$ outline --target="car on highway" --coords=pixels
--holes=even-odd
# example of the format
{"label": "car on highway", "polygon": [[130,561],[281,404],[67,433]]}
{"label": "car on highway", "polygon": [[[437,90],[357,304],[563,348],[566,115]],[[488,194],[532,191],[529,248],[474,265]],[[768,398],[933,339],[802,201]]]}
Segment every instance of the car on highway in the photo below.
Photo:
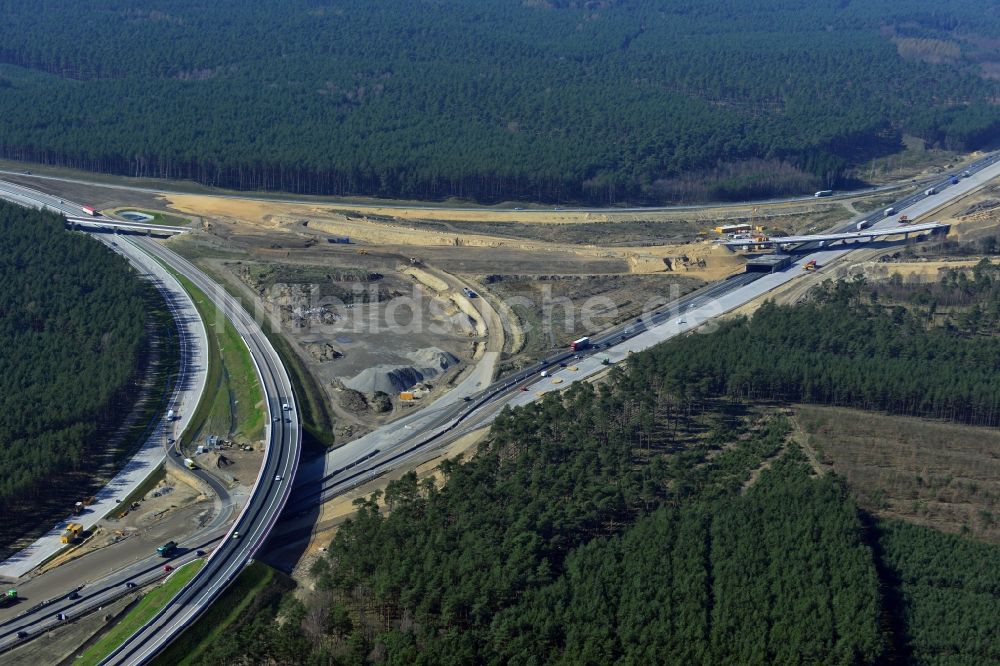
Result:
{"label": "car on highway", "polygon": [[276,482],[280,482],[282,480],[282,476],[279,474],[275,476],[275,480]]}
{"label": "car on highway", "polygon": [[68,597],[71,600],[77,600],[81,597],[78,591],[75,590],[69,594]]}
{"label": "car on highway", "polygon": [[471,396],[464,396],[463,399],[464,402],[471,402],[472,398]]}
{"label": "car on highway", "polygon": [[22,639],[27,638],[29,634],[27,631],[23,630],[19,630],[16,635],[18,639]]}
{"label": "car on highway", "polygon": [[240,536],[238,531],[235,531],[232,536],[233,541],[234,540],[238,540]]}
{"label": "car on highway", "polygon": [[283,410],[286,411],[290,411],[290,406],[288,403],[284,403],[282,407]]}
{"label": "car on highway", "polygon": [[173,567],[170,565],[168,564],[163,567],[164,572],[169,572],[173,571]]}
{"label": "car on highway", "polygon": [[200,549],[199,548],[196,552],[196,556],[201,557],[205,556],[206,552],[204,550]]}
{"label": "car on highway", "polygon": [[273,418],[273,422],[278,422],[280,421],[280,417],[276,416],[274,417]]}
{"label": "car on highway", "polygon": [[137,587],[136,583],[132,581],[128,581],[125,585],[127,589],[133,589]]}

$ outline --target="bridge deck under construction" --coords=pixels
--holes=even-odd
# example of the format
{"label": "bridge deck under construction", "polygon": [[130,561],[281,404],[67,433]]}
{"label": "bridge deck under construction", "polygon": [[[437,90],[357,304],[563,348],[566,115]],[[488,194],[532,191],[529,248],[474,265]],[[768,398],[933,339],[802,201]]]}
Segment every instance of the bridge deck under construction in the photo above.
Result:
{"label": "bridge deck under construction", "polygon": [[722,244],[732,248],[770,246],[782,246],[814,242],[829,244],[840,241],[845,242],[853,240],[870,240],[883,237],[902,235],[906,237],[913,234],[930,233],[946,233],[951,225],[935,222],[883,228],[871,228],[858,231],[836,233],[766,238],[752,238],[721,241]]}

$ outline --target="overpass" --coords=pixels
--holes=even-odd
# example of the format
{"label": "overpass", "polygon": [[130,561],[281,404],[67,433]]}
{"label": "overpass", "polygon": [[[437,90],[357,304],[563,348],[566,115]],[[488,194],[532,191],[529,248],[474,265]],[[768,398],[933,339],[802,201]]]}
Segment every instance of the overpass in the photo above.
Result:
{"label": "overpass", "polygon": [[859,231],[809,235],[760,238],[737,239],[725,241],[719,243],[732,248],[765,247],[782,247],[806,243],[817,242],[827,246],[839,242],[846,244],[852,241],[859,242],[888,237],[901,235],[906,238],[913,234],[938,233],[947,233],[951,225],[933,222],[918,224],[902,225],[895,227],[863,229]]}
{"label": "overpass", "polygon": [[0,198],[29,207],[53,212],[66,216],[68,228],[91,231],[171,236],[190,232],[189,228],[185,227],[155,224],[139,221],[126,221],[91,215],[84,206],[34,189],[6,181],[0,181]]}
{"label": "overpass", "polygon": [[115,220],[104,217],[82,217],[66,216],[68,229],[99,232],[127,233],[160,236],[172,236],[190,232],[190,228],[174,226]]}

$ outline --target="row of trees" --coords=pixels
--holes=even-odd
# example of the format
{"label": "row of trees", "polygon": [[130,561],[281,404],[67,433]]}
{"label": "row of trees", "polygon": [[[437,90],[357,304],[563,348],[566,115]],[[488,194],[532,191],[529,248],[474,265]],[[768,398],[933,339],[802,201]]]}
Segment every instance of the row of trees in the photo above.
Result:
{"label": "row of trees", "polygon": [[[153,11],[141,0],[60,6],[47,0],[1,1],[0,61],[17,66],[0,69],[0,156],[136,176],[181,178],[224,187],[431,198],[454,196],[490,201],[521,197],[543,200],[664,201],[685,192],[733,198],[834,185],[850,165],[898,148],[903,131],[952,148],[976,147],[995,140],[1000,124],[1000,83],[980,77],[972,50],[998,26],[989,0],[956,0],[927,13],[918,2],[819,3],[772,2],[672,3],[668,9],[654,0],[559,5],[490,0],[384,3],[344,0],[329,8],[308,0],[258,4],[164,0]],[[957,61],[937,66],[901,57],[886,35],[888,29],[902,36],[966,41]],[[677,176],[695,171],[720,182],[696,192],[676,187]],[[734,164],[742,165],[739,179],[717,174]]]}
{"label": "row of trees", "polygon": [[34,512],[31,518],[37,519],[40,502],[66,487],[59,482],[74,472],[91,471],[103,460],[106,443],[97,436],[102,427],[113,428],[126,416],[135,399],[130,389],[138,374],[142,347],[147,343],[145,291],[126,262],[92,239],[65,231],[63,218],[0,201],[0,276],[0,377],[0,506],[4,507],[6,528],[15,528],[23,509]]}
{"label": "row of trees", "polygon": [[[751,319],[741,318],[722,323],[713,335],[694,335],[680,343],[662,345],[651,352],[651,360],[636,368],[637,381],[644,384],[658,378],[666,390],[690,397],[725,395],[735,399],[800,401],[887,411],[892,413],[943,418],[969,424],[995,426],[1000,424],[1000,378],[993,369],[1000,366],[1000,337],[962,332],[955,326],[934,326],[923,311],[871,301],[869,288],[863,280],[831,285],[812,303],[798,306],[763,305]],[[985,331],[981,322],[995,307],[988,311],[978,310],[977,318],[956,314],[952,321],[975,322],[975,332]],[[914,290],[913,299],[921,298],[922,290]],[[956,284],[972,282],[963,277]]]}

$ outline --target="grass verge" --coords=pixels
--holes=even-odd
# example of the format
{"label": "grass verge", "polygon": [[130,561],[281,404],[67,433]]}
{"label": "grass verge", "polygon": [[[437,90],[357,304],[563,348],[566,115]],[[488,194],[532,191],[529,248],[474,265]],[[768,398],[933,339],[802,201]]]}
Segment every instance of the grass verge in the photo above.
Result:
{"label": "grass verge", "polygon": [[190,223],[188,219],[178,216],[172,215],[157,211],[153,211],[132,207],[114,209],[114,214],[121,216],[122,213],[134,212],[143,214],[151,217],[153,219],[141,221],[144,224],[150,224],[170,226],[186,226]]}
{"label": "grass verge", "polygon": [[179,568],[162,583],[147,594],[123,617],[106,633],[85,651],[73,664],[80,666],[95,665],[99,663],[154,616],[185,586],[204,565],[204,560],[197,560]]}
{"label": "grass verge", "polygon": [[205,325],[208,339],[208,373],[205,392],[197,407],[190,426],[181,438],[181,445],[185,446],[203,435],[213,434],[243,438],[252,442],[263,437],[265,414],[263,407],[263,393],[251,355],[241,337],[232,324],[205,294],[189,280],[172,269],[166,267],[188,292]]}
{"label": "grass verge", "polygon": [[200,657],[238,622],[248,610],[275,594],[282,594],[294,587],[294,583],[265,564],[255,561],[241,572],[233,583],[200,618],[174,641],[152,662],[152,666],[184,666],[198,662]]}

